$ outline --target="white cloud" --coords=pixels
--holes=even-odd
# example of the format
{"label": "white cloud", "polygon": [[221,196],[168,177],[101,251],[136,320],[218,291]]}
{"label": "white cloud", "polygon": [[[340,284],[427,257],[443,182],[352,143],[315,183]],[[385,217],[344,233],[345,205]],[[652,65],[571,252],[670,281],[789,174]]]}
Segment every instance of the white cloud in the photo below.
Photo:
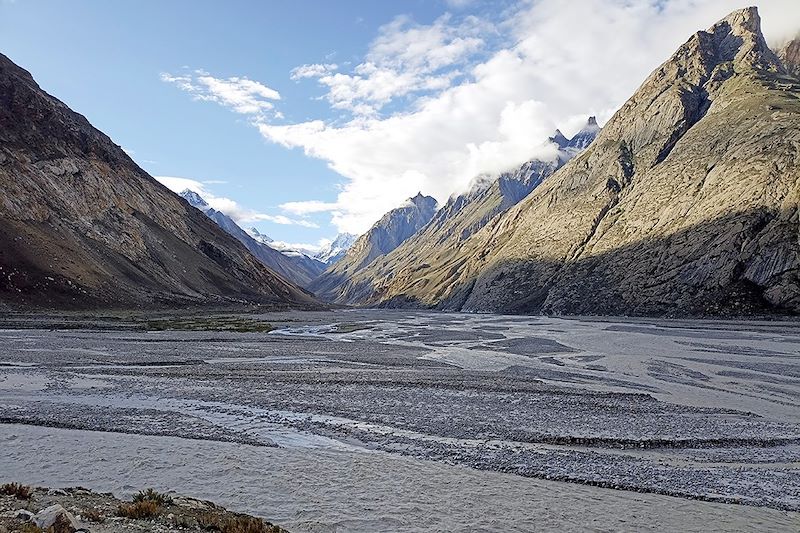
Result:
{"label": "white cloud", "polygon": [[275,90],[260,83],[244,77],[216,78],[203,70],[197,70],[181,75],[174,75],[167,73],[162,73],[160,77],[162,81],[170,83],[191,94],[196,100],[212,101],[227,107],[240,114],[259,115],[274,108],[274,101],[280,100],[280,94]]}
{"label": "white cloud", "polygon": [[316,243],[294,243],[283,241],[274,240],[268,244],[269,246],[280,251],[298,251],[308,256],[312,256],[322,250],[325,246],[331,242],[330,239],[321,239]]}
{"label": "white cloud", "polygon": [[313,200],[311,201],[289,202],[280,205],[280,208],[288,212],[298,215],[304,215],[308,214],[333,211],[339,209],[339,203],[324,202]]}
{"label": "white cloud", "polygon": [[338,65],[334,64],[306,64],[295,68],[291,72],[289,77],[293,80],[298,80],[306,78],[312,78],[324,76],[338,69]]}
{"label": "white cloud", "polygon": [[[706,28],[735,9],[743,7],[739,0],[584,0],[524,0],[493,24],[470,17],[445,16],[422,26],[403,16],[382,28],[362,61],[347,72],[314,67],[293,72],[297,80],[312,76],[325,88],[324,96],[333,109],[351,111],[352,119],[346,123],[318,120],[278,126],[263,118],[253,120],[264,138],[288,147],[300,147],[308,156],[321,159],[346,179],[335,203],[304,199],[281,206],[290,214],[329,212],[339,231],[362,233],[387,210],[420,191],[443,201],[453,192],[466,188],[475,175],[502,171],[533,157],[547,157],[553,150],[544,141],[557,126],[567,134],[574,133],[591,113],[603,123],[633,93],[646,76],[697,30]],[[776,42],[796,33],[800,24],[800,3],[795,0],[762,0],[759,4],[768,41]]]}
{"label": "white cloud", "polygon": [[311,228],[319,228],[314,222],[303,219],[294,219],[281,215],[262,213],[243,207],[230,198],[218,196],[207,189],[206,185],[223,182],[214,180],[200,181],[182,177],[164,176],[154,176],[155,179],[176,193],[189,189],[199,194],[212,208],[225,214],[230,217],[240,225],[262,221],[283,225],[296,225]]}
{"label": "white cloud", "polygon": [[327,90],[325,97],[333,108],[351,111],[357,115],[372,116],[394,99],[414,93],[442,90],[450,86],[460,74],[456,67],[481,49],[485,42],[480,34],[488,28],[487,24],[473,17],[466,17],[457,24],[451,24],[450,15],[444,15],[429,25],[419,25],[407,16],[396,17],[392,22],[380,28],[378,37],[374,40],[364,61],[354,67],[350,74],[337,72],[338,66],[334,64],[308,64],[295,68],[290,75],[292,79],[314,78]]}

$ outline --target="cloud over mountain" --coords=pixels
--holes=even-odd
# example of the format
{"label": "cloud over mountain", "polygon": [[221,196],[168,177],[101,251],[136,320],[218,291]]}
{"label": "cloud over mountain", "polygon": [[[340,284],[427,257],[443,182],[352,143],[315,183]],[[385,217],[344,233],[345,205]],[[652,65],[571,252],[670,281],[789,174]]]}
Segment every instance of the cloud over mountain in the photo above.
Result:
{"label": "cloud over mountain", "polygon": [[[206,73],[172,81],[197,97],[214,100],[250,117],[264,138],[287,147],[302,149],[308,156],[323,160],[344,179],[336,203],[302,198],[285,205],[292,213],[329,211],[338,230],[360,233],[400,201],[421,191],[443,201],[454,192],[464,190],[477,174],[502,172],[529,159],[555,156],[555,147],[545,140],[557,127],[569,134],[575,132],[590,113],[604,123],[647,74],[698,28],[709,26],[723,14],[742,6],[736,0],[653,0],[634,2],[620,0],[522,1],[496,15],[476,17],[469,9],[480,7],[480,2],[422,25],[402,15],[381,28],[361,61],[347,67],[322,62],[303,65],[291,72],[292,79],[318,82],[332,111],[347,114],[289,123],[264,113],[276,102],[264,93],[246,93],[265,105],[263,109],[245,99],[224,98]],[[800,4],[795,0],[763,0],[760,6],[767,38],[775,42],[794,34],[800,26]]]}

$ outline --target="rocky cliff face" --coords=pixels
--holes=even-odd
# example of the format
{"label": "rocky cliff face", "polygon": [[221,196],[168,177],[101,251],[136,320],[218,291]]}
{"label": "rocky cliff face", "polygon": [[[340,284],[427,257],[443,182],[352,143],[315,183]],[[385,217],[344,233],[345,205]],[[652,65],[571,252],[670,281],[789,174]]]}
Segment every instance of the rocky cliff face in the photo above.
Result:
{"label": "rocky cliff face", "polygon": [[800,86],[764,42],[756,8],[736,11],[706,31],[696,32],[669,60],[656,69],[607,124],[589,148],[549,178],[521,203],[493,220],[450,253],[433,256],[427,264],[396,272],[375,285],[371,301],[474,311],[537,312],[568,314],[703,315],[800,312],[800,250],[797,200],[800,193]]}
{"label": "rocky cliff face", "polygon": [[227,233],[243,244],[248,250],[255,257],[263,264],[286,279],[302,287],[306,287],[323,272],[325,264],[299,253],[290,256],[269,246],[266,235],[258,234],[259,240],[243,229],[231,218],[223,213],[212,208],[197,192],[187,189],[179,194],[191,205],[201,211]]}
{"label": "rocky cliff face", "polygon": [[780,48],[778,54],[784,66],[788,72],[796,77],[800,78],[800,35],[798,37],[790,41]]}
{"label": "rocky cliff face", "polygon": [[468,192],[451,197],[426,226],[391,252],[375,259],[370,265],[354,272],[347,278],[342,278],[335,294],[338,303],[373,303],[381,296],[375,288],[390,283],[398,274],[407,276],[411,280],[430,267],[433,258],[456,255],[463,243],[492,220],[521,201],[560,167],[592,143],[600,129],[594,117],[590,117],[586,125],[571,139],[567,139],[558,129],[550,139],[557,149],[550,160],[532,160],[511,171],[505,172],[493,178],[485,176],[477,177]]}
{"label": "rocky cliff face", "polygon": [[150,177],[105,135],[91,126],[86,119],[40,89],[31,75],[0,54],[0,190],[0,301],[13,304],[32,304],[57,307],[118,307],[223,303],[247,301],[284,305],[314,305],[313,297],[260,264],[240,243],[228,235],[202,214]]}
{"label": "rocky cliff face", "polygon": [[436,212],[437,203],[434,198],[420,194],[409,199],[401,206],[388,212],[366,233],[357,239],[344,256],[311,284],[310,289],[318,296],[329,301],[342,301],[341,293],[343,284],[358,272],[371,264],[375,259],[392,251],[408,239],[428,223]]}

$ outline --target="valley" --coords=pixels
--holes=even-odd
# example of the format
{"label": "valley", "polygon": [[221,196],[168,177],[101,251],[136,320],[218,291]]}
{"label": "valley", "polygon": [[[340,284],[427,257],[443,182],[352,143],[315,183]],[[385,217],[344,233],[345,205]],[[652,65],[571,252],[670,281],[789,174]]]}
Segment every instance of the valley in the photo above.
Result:
{"label": "valley", "polygon": [[[599,521],[640,530],[658,526],[658,520],[629,514],[639,505],[680,506],[690,512],[712,512],[723,504],[725,519],[744,527],[762,520],[774,530],[797,528],[800,506],[800,377],[795,356],[800,350],[800,326],[793,322],[677,321],[493,316],[376,310],[328,312],[295,312],[248,315],[248,320],[269,324],[270,332],[194,331],[140,331],[135,320],[103,317],[71,319],[89,329],[43,330],[65,320],[17,316],[0,334],[5,347],[0,371],[1,439],[16,445],[0,462],[1,470],[24,482],[82,484],[123,493],[144,483],[218,501],[237,510],[263,516],[294,531],[331,531],[357,491],[376,494],[378,509],[355,507],[347,519],[347,530],[426,530],[430,502],[417,508],[406,492],[418,483],[444,499],[451,483],[478,483],[480,487],[459,495],[463,501],[435,520],[449,519],[448,529],[503,527],[509,531],[546,526],[549,517],[521,502],[509,515],[480,516],[477,510],[500,504],[493,494],[528,493],[553,513],[567,504],[562,498],[580,498],[573,504],[590,506]],[[52,458],[87,453],[103,465],[103,454],[141,455],[147,449],[147,458],[131,462],[124,475],[109,473],[128,461],[109,455],[107,465],[83,470],[73,459],[64,463]],[[267,482],[277,491],[250,499],[230,491],[253,490]],[[30,439],[43,443],[50,459],[44,468],[32,468],[41,451]],[[194,466],[215,477],[221,484],[189,476]],[[338,479],[342,485],[337,497],[324,488]],[[403,513],[387,508],[396,500]]]}

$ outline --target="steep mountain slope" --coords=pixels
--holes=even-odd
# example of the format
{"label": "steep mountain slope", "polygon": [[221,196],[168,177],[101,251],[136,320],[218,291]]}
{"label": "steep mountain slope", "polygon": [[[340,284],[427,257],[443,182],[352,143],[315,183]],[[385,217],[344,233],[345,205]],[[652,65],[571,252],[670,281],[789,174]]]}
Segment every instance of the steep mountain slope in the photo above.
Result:
{"label": "steep mountain slope", "polygon": [[800,193],[800,84],[788,75],[762,36],[756,8],[736,11],[707,31],[696,32],[668,61],[656,69],[606,125],[592,145],[537,188],[528,198],[484,227],[450,255],[433,255],[425,267],[400,271],[380,283],[370,301],[480,311],[659,315],[800,312],[800,250],[797,200]]}
{"label": "steep mountain slope", "polygon": [[235,301],[256,301],[284,306],[315,304],[311,296],[260,264],[240,243],[230,237],[203,215],[149,176],[105,135],[91,126],[86,119],[40,89],[30,74],[0,54],[0,236],[0,302],[65,307],[115,307],[220,303]]}
{"label": "steep mountain slope", "polygon": [[307,287],[311,281],[321,274],[324,269],[324,264],[302,254],[288,255],[256,240],[248,232],[244,230],[232,219],[223,213],[210,207],[206,201],[196,192],[186,189],[179,194],[191,205],[205,214],[227,233],[235,238],[240,242],[262,263],[288,280],[302,287]]}
{"label": "steep mountain slope", "polygon": [[798,37],[790,41],[780,48],[778,54],[784,66],[788,72],[796,77],[800,77],[800,35]]}
{"label": "steep mountain slope", "polygon": [[340,233],[335,238],[328,246],[326,246],[316,254],[313,256],[318,260],[329,265],[336,263],[344,257],[349,249],[351,248],[358,238],[358,235],[347,233]]}
{"label": "steep mountain slope", "polygon": [[[431,257],[446,257],[457,253],[463,242],[497,216],[506,211],[526,197],[549,176],[589,145],[600,130],[594,117],[590,117],[586,125],[571,139],[567,139],[558,129],[550,139],[556,145],[557,150],[550,161],[532,160],[512,171],[503,173],[493,180],[483,176],[477,178],[468,192],[450,198],[426,226],[390,253],[376,259],[368,267],[357,271],[340,283],[332,300],[343,303],[357,303],[370,300],[374,294],[374,287],[387,283],[399,271],[417,272],[427,268]],[[325,298],[332,297],[329,291],[321,296]]]}
{"label": "steep mountain slope", "polygon": [[434,198],[417,193],[416,197],[410,198],[401,206],[388,212],[350,247],[343,258],[330,267],[311,284],[310,288],[317,296],[330,301],[339,300],[340,287],[357,272],[365,268],[377,258],[392,251],[426,225],[436,213],[437,203]]}

